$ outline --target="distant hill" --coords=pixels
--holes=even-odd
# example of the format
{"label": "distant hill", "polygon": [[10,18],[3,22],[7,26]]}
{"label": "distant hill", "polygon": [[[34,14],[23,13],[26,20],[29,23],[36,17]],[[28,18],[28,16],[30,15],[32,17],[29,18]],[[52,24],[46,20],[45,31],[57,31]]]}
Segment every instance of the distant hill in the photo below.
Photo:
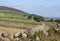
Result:
{"label": "distant hill", "polygon": [[18,13],[27,14],[29,13],[24,12],[24,11],[13,8],[4,6],[0,6],[0,11],[8,11]]}

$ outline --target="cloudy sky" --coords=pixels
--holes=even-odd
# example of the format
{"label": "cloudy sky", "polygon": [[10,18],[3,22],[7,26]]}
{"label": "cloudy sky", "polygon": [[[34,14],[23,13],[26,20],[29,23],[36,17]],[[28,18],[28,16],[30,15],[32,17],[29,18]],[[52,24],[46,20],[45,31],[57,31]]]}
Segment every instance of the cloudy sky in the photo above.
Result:
{"label": "cloudy sky", "polygon": [[60,0],[0,0],[0,6],[6,6],[14,8],[25,11],[26,12],[33,14],[35,14],[47,17],[60,17]]}

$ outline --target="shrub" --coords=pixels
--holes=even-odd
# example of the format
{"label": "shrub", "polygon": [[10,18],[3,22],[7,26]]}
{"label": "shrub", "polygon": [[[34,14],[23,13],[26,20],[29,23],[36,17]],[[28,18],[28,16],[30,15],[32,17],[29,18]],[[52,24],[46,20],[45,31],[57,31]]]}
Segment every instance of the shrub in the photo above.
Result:
{"label": "shrub", "polygon": [[31,19],[32,19],[32,16],[29,16],[26,18]]}
{"label": "shrub", "polygon": [[57,19],[54,21],[60,23],[60,19]]}
{"label": "shrub", "polygon": [[43,21],[44,21],[44,18],[40,16],[34,16],[34,20],[38,22]]}

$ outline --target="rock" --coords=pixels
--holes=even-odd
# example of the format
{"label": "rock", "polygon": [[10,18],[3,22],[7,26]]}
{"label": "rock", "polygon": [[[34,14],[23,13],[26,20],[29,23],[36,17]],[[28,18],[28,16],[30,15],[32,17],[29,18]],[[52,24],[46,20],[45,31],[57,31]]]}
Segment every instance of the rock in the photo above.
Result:
{"label": "rock", "polygon": [[1,35],[3,37],[8,37],[9,36],[7,32],[2,32]]}
{"label": "rock", "polygon": [[20,32],[13,34],[12,38],[20,38]]}
{"label": "rock", "polygon": [[27,41],[36,41],[34,39],[30,39]]}
{"label": "rock", "polygon": [[13,34],[13,36],[11,37],[15,38],[26,37],[27,37],[27,34],[23,32],[20,33],[20,32]]}
{"label": "rock", "polygon": [[21,34],[23,38],[27,38],[27,34],[25,33],[19,33]]}
{"label": "rock", "polygon": [[15,38],[14,41],[19,41],[20,39],[19,38]]}
{"label": "rock", "polygon": [[10,41],[8,38],[0,37],[0,41]]}
{"label": "rock", "polygon": [[40,41],[40,38],[38,36],[34,39],[36,39],[36,41]]}

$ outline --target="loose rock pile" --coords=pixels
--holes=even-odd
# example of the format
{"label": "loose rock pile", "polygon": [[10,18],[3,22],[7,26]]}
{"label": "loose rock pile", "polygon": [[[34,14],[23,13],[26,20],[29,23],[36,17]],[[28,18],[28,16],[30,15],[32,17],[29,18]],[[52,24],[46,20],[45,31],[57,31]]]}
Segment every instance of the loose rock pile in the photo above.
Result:
{"label": "loose rock pile", "polygon": [[[29,33],[28,32],[26,33],[26,32],[17,32],[17,33],[10,34],[8,31],[3,31],[2,33],[0,33],[0,41],[32,41],[32,40],[35,41],[35,40],[31,39],[31,35],[29,35]],[[36,41],[39,40],[39,37],[36,37]],[[27,37],[30,36],[30,37]],[[37,39],[38,38],[38,39]]]}

